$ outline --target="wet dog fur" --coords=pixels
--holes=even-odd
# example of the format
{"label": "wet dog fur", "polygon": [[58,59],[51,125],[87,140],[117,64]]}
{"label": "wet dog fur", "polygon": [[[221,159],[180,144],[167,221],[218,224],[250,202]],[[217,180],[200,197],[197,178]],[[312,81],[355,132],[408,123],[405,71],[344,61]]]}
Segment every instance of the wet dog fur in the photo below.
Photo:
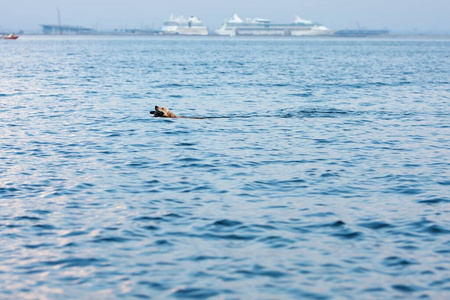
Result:
{"label": "wet dog fur", "polygon": [[154,115],[154,117],[173,118],[177,118],[194,119],[204,119],[200,117],[180,117],[171,112],[168,108],[164,107],[155,106],[155,111],[149,111],[151,112],[149,113]]}

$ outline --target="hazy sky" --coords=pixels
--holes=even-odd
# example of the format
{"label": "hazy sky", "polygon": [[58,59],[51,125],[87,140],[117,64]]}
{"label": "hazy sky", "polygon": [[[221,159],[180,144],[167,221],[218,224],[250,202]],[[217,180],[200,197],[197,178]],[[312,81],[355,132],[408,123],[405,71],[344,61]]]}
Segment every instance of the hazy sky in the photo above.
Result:
{"label": "hazy sky", "polygon": [[450,0],[444,0],[222,0],[218,1],[196,0],[167,0],[163,1],[145,0],[12,0],[2,4],[0,11],[0,31],[17,31],[22,30],[40,32],[40,24],[58,24],[57,7],[61,13],[61,17],[63,25],[76,25],[107,30],[117,28],[152,28],[159,29],[170,14],[189,16],[193,15],[197,16],[212,30],[217,29],[225,19],[230,18],[233,13],[237,13],[241,18],[267,18],[280,22],[293,22],[295,14],[305,19],[321,23],[331,29],[338,29],[357,28],[358,24],[363,28],[376,29],[389,29],[396,32],[435,33],[450,33]]}

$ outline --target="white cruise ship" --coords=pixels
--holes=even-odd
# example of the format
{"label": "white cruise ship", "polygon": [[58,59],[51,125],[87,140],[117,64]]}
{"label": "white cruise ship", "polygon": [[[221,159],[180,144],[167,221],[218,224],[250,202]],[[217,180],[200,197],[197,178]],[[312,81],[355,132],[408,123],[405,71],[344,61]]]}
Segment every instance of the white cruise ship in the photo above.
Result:
{"label": "white cruise ship", "polygon": [[168,21],[164,22],[163,26],[162,26],[161,30],[163,34],[172,35],[208,35],[208,31],[206,26],[197,17],[193,16],[189,18],[185,18],[182,16],[177,16],[171,15]]}
{"label": "white cruise ship", "polygon": [[216,32],[217,35],[239,36],[311,36],[332,35],[335,31],[330,30],[323,25],[306,20],[304,20],[297,16],[294,23],[284,24],[280,24],[272,23],[271,20],[265,19],[247,19],[244,21],[235,13],[230,20],[224,22],[224,23]]}

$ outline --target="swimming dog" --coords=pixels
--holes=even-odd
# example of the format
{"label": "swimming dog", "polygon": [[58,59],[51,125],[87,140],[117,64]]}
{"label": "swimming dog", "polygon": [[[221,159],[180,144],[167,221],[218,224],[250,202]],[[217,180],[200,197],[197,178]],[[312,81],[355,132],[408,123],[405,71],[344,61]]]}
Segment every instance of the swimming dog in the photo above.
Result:
{"label": "swimming dog", "polygon": [[195,119],[204,119],[201,117],[180,117],[171,112],[168,108],[164,107],[155,106],[155,111],[149,111],[151,112],[149,113],[154,115],[154,117],[172,118],[176,118]]}

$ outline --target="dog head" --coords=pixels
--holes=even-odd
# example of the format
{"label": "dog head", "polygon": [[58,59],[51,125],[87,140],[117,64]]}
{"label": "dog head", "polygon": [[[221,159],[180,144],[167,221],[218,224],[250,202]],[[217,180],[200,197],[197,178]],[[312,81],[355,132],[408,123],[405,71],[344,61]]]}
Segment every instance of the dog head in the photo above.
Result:
{"label": "dog head", "polygon": [[171,112],[168,108],[164,107],[155,106],[155,111],[150,111],[150,114],[152,114],[156,117],[177,118],[177,116]]}

